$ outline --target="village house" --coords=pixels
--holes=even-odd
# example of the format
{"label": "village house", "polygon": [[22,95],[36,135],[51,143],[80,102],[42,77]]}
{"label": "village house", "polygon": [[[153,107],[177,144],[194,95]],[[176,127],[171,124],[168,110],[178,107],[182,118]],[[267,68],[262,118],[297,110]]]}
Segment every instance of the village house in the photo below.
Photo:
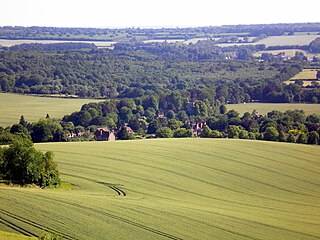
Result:
{"label": "village house", "polygon": [[113,132],[110,130],[106,128],[97,128],[97,130],[95,132],[94,136],[96,141],[113,141],[115,140],[115,136]]}
{"label": "village house", "polygon": [[192,131],[196,137],[200,137],[200,135],[203,129],[206,125],[206,122],[204,121],[198,121],[190,123],[190,126]]}

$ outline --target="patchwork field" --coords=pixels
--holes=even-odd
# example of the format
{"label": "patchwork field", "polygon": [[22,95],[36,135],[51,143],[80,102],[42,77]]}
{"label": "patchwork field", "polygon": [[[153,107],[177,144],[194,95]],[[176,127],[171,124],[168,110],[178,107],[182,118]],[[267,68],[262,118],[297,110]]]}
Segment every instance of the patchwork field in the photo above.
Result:
{"label": "patchwork field", "polygon": [[296,110],[294,109],[303,110],[308,115],[315,113],[320,114],[320,105],[318,104],[289,104],[269,103],[248,103],[244,104],[231,104],[227,105],[227,109],[230,110],[232,109],[238,111],[241,115],[246,112],[252,113],[253,110],[257,110],[260,114],[265,114],[273,110],[277,110],[283,112],[289,110]]}
{"label": "patchwork field", "polygon": [[307,56],[309,60],[312,60],[314,56],[315,57],[319,58],[320,56],[320,54],[315,54],[309,53],[305,51],[298,49],[287,49],[283,50],[278,50],[260,51],[253,54],[256,57],[260,57],[263,53],[267,53],[275,55],[277,55],[281,53],[285,53],[285,57],[286,56],[290,58],[291,58],[295,56],[296,52],[301,52],[306,56]]}
{"label": "patchwork field", "polygon": [[280,46],[293,45],[297,45],[301,46],[304,45],[308,45],[315,39],[319,37],[319,35],[294,35],[292,36],[271,36],[261,40],[256,43],[259,44],[265,44],[267,47],[272,46]]}
{"label": "patchwork field", "polygon": [[294,46],[298,45],[299,46],[308,45],[315,39],[319,37],[319,35],[309,35],[305,35],[282,36],[270,36],[268,37],[253,43],[237,43],[217,44],[217,45],[221,47],[237,46],[241,45],[264,44],[267,46],[265,47],[274,46]]}
{"label": "patchwork field", "polygon": [[27,235],[38,235],[44,230],[56,232],[66,239],[224,239],[265,239],[308,240],[320,238],[320,147],[316,146],[257,141],[222,139],[165,139],[157,140],[106,142],[65,143],[37,144],[36,149],[54,151],[60,169],[62,180],[74,184],[75,190],[46,190],[31,188],[0,187],[0,194],[0,230],[23,233]]}
{"label": "patchwork field", "polygon": [[0,93],[0,126],[5,127],[19,122],[20,116],[24,115],[25,119],[30,122],[36,121],[40,119],[45,117],[47,113],[53,118],[58,118],[62,117],[67,114],[80,110],[81,106],[86,103],[93,102],[99,100],[85,99],[69,99],[59,98],[39,97],[23,95],[3,93]]}
{"label": "patchwork field", "polygon": [[303,81],[303,85],[304,87],[309,86],[311,86],[315,83],[313,82],[320,84],[320,81],[318,80],[316,76],[317,74],[317,69],[303,69],[302,71],[297,74],[289,80],[285,82],[285,83],[289,84],[297,80],[301,80]]}

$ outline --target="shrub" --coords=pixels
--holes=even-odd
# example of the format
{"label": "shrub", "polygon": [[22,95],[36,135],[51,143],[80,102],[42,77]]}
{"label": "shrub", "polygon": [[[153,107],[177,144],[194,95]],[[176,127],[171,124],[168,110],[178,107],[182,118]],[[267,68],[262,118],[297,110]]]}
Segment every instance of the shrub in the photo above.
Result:
{"label": "shrub", "polygon": [[156,137],[161,138],[172,138],[173,136],[173,131],[168,127],[163,127],[159,129],[156,132]]}
{"label": "shrub", "polygon": [[183,128],[179,128],[181,129],[177,129],[174,133],[174,137],[177,138],[189,138],[193,136],[193,134],[191,130],[189,129]]}

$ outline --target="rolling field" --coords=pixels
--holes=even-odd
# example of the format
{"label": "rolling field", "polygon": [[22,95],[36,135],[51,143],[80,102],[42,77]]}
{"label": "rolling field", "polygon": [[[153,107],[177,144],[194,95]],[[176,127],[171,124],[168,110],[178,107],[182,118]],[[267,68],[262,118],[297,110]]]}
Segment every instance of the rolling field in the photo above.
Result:
{"label": "rolling field", "polygon": [[74,185],[75,190],[45,190],[33,188],[0,187],[0,230],[24,233],[28,235],[39,235],[43,229],[58,233],[67,239],[222,239],[270,239],[303,240],[320,239],[320,147],[315,146],[257,141],[222,139],[164,139],[156,140],[105,142],[62,143],[37,144],[36,149],[54,151],[63,180]]}
{"label": "rolling field", "polygon": [[0,239],[3,240],[36,240],[37,238],[32,237],[28,237],[21,234],[18,234],[6,232],[0,231]]}
{"label": "rolling field", "polygon": [[24,115],[25,119],[30,122],[37,121],[41,118],[45,117],[47,113],[53,118],[60,118],[67,114],[80,110],[81,106],[86,103],[99,101],[100,100],[84,99],[67,99],[59,98],[39,97],[23,95],[3,93],[0,93],[0,126],[5,127],[19,122],[20,116]]}
{"label": "rolling field", "polygon": [[263,115],[273,110],[277,110],[283,112],[289,110],[293,110],[297,109],[300,110],[304,110],[305,114],[308,115],[315,113],[320,114],[320,104],[291,104],[283,103],[285,104],[279,103],[247,103],[245,104],[232,104],[226,105],[226,106],[228,110],[234,110],[238,111],[241,115],[246,112],[252,113],[253,110],[257,110],[259,113]]}

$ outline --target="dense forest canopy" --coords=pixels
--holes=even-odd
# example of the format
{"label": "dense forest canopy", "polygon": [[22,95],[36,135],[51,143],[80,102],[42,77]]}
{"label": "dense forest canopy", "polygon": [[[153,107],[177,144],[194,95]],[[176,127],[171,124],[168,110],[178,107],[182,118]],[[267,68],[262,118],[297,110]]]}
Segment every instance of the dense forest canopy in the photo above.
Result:
{"label": "dense forest canopy", "polygon": [[293,59],[289,61],[257,61],[252,54],[264,48],[260,45],[250,46],[217,47],[211,40],[199,42],[195,44],[151,43],[140,43],[116,44],[114,50],[98,49],[91,44],[78,43],[54,44],[26,44],[5,49],[0,52],[0,87],[3,92],[10,92],[34,94],[55,94],[76,95],[82,97],[96,97],[111,98],[138,97],[155,94],[160,96],[175,90],[184,91],[191,89],[216,88],[214,89],[227,88],[230,93],[236,90],[239,94],[224,94],[223,98],[217,97],[222,102],[236,103],[246,101],[285,102],[314,102],[313,97],[319,98],[317,89],[303,89],[298,86],[293,87],[283,86],[282,82],[288,80],[310,63],[297,59]]}

